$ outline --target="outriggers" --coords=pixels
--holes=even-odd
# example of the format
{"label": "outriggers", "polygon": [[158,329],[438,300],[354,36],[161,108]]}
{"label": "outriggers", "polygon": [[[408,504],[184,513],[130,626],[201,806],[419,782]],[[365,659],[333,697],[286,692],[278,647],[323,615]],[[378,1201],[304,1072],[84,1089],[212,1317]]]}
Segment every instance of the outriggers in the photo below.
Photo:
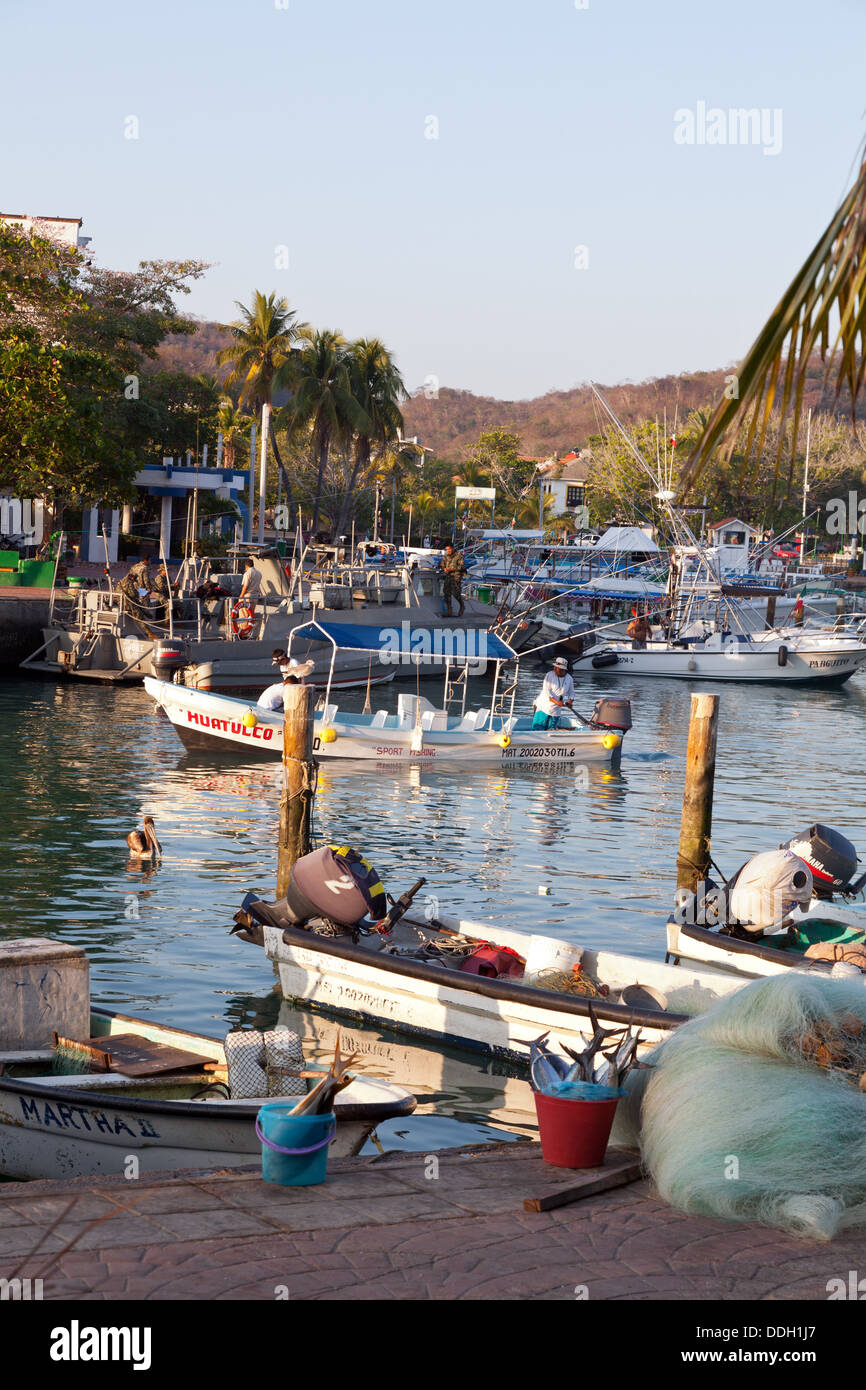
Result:
{"label": "outriggers", "polygon": [[[483,629],[413,627],[408,621],[387,628],[315,621],[293,631],[286,651],[290,656],[295,642],[330,645],[332,676],[341,652],[364,652],[371,670],[412,660],[418,670],[426,663],[435,663],[444,672],[442,702],[438,707],[419,694],[400,693],[396,713],[368,708],[362,713],[343,712],[331,700],[333,682],[329,679],[315,724],[314,749],[317,757],[363,759],[397,763],[429,763],[456,758],[516,765],[574,766],[586,760],[616,761],[632,719],[628,700],[601,700],[590,717],[564,712],[557,729],[532,728],[533,718],[515,713],[518,675],[517,652],[494,633]],[[245,702],[147,678],[144,686],[168,716],[184,744],[190,747],[234,746],[238,750],[279,757],[282,750],[282,712],[264,710]],[[469,709],[469,679],[493,669],[488,706],[479,710]]]}

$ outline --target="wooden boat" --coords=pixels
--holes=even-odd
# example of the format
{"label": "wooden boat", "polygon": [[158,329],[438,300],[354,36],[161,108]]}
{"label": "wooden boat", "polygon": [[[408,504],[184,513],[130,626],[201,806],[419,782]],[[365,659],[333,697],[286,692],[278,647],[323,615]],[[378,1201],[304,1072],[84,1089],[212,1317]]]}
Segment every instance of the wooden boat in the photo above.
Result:
{"label": "wooden boat", "polygon": [[[283,928],[267,924],[267,903],[248,907],[261,926],[241,937],[263,946],[269,959],[277,965],[283,996],[315,1009],[436,1039],[461,1048],[526,1061],[525,1043],[546,1031],[576,1047],[592,1032],[590,1004],[604,1028],[632,1022],[642,1030],[644,1049],[655,1045],[687,1018],[745,982],[723,971],[686,969],[612,952],[585,950],[581,962],[592,980],[609,988],[609,996],[598,998],[562,993],[515,978],[489,978],[460,970],[456,957],[438,964],[411,954],[442,935],[453,944],[461,940],[482,941],[517,952],[525,958],[532,940],[535,955],[563,948],[563,942],[440,914],[430,920],[411,912],[402,918],[389,936],[333,937],[294,927]],[[660,992],[667,998],[667,1010],[622,1002],[623,989],[638,984]]]}
{"label": "wooden boat", "polygon": [[753,978],[786,972],[791,969],[804,969],[821,974],[829,973],[833,963],[804,957],[804,952],[809,942],[809,924],[815,925],[814,941],[825,939],[819,925],[827,924],[846,930],[846,944],[851,945],[866,940],[866,909],[849,907],[838,903],[813,899],[808,908],[791,914],[791,922],[801,929],[806,940],[793,944],[786,930],[769,931],[750,939],[721,932],[718,928],[684,920],[681,912],[672,914],[666,923],[667,949],[665,960],[677,964],[686,962],[690,970],[695,963]]}
{"label": "wooden boat", "polygon": [[[400,693],[396,715],[380,710],[370,714],[341,712],[330,700],[331,686],[326,689],[323,709],[315,715],[314,750],[318,757],[361,759],[402,763],[451,760],[495,762],[505,766],[533,762],[567,767],[589,760],[613,761],[618,757],[626,727],[602,722],[598,710],[592,719],[565,712],[557,729],[532,728],[532,718],[515,714],[517,678],[516,652],[493,633],[461,630],[432,634],[423,629],[353,629],[343,625],[312,622],[291,636],[331,645],[332,672],[339,653],[346,649],[392,653],[397,659],[416,650],[415,639],[437,637],[435,659],[446,663],[442,704],[437,708],[423,696]],[[179,685],[146,678],[144,684],[188,747],[232,745],[244,751],[279,757],[282,751],[282,712],[267,711],[229,697],[205,694]],[[480,711],[467,710],[468,674],[474,662],[495,667],[489,707]],[[515,663],[505,680],[502,673],[506,663]],[[443,656],[444,637],[450,640],[450,649]]]}
{"label": "wooden boat", "polygon": [[[218,1079],[226,1060],[222,1041],[99,1008],[91,1012],[91,1038],[104,1038],[109,1049],[112,1036],[134,1034],[141,1039],[210,1059],[219,1070],[195,1069],[140,1078],[109,1072],[62,1075],[48,1070],[53,1055],[50,1049],[31,1052],[29,1060],[8,1061],[0,1080],[0,1176],[17,1179],[64,1178],[104,1173],[122,1174],[130,1156],[137,1158],[140,1172],[241,1166],[258,1162],[262,1151],[253,1126],[263,1099],[227,1100]],[[336,1099],[337,1133],[331,1151],[336,1157],[356,1153],[380,1120],[411,1113],[416,1104],[414,1096],[399,1086],[360,1074]]]}

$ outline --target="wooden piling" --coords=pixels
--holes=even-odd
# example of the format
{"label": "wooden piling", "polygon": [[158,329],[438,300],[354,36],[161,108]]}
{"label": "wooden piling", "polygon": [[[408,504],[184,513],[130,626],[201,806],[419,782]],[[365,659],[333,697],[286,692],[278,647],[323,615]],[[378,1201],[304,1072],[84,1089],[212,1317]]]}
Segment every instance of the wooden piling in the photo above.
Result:
{"label": "wooden piling", "polygon": [[706,878],[709,868],[719,696],[710,694],[692,694],[682,815],[677,866],[677,889],[694,892],[699,881]]}
{"label": "wooden piling", "polygon": [[767,630],[775,628],[776,599],[776,595],[769,595],[767,603],[765,627]]}
{"label": "wooden piling", "polygon": [[313,760],[313,743],[315,692],[312,687],[298,684],[284,686],[283,791],[280,807],[280,821],[277,882],[277,898],[283,897],[287,891],[291,869],[295,862],[310,851],[312,811],[317,767]]}

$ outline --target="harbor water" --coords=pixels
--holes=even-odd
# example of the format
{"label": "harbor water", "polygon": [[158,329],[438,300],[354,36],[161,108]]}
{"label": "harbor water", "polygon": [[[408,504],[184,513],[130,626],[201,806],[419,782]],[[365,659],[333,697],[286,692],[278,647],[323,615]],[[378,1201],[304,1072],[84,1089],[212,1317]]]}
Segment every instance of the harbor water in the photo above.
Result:
{"label": "harbor water", "polygon": [[[49,934],[83,946],[91,959],[93,998],[114,1009],[221,1037],[231,1026],[274,1021],[281,1006],[265,954],[227,934],[244,892],[273,897],[281,772],[278,762],[247,763],[230,754],[188,754],[143,689],[9,678],[0,683],[5,812],[0,823],[1,936]],[[525,766],[406,768],[328,761],[321,765],[315,811],[317,841],[355,845],[370,858],[395,896],[423,874],[438,910],[658,960],[664,954],[664,924],[674,885],[690,694],[700,683],[597,677],[579,679],[576,704],[586,714],[602,693],[630,697],[635,721],[618,768]],[[729,875],[749,854],[775,846],[817,819],[836,827],[866,851],[862,733],[866,716],[866,677],[860,675],[838,690],[813,691],[769,686],[722,686],[713,837],[713,859]],[[529,1089],[511,1066],[350,1024],[347,1040],[365,1054],[367,1070],[410,1086],[423,1102],[415,1116],[383,1127],[378,1141],[387,1147],[426,1148],[533,1130]],[[146,814],[153,815],[165,857],[156,867],[128,859],[125,836]],[[334,1021],[283,1004],[280,1019],[297,1027],[320,1056],[334,1043]],[[518,707],[528,710],[542,672],[524,671]],[[402,683],[373,690],[374,706],[394,709]],[[343,708],[361,708],[364,690],[341,694]],[[476,704],[483,704],[484,683],[475,682]]]}

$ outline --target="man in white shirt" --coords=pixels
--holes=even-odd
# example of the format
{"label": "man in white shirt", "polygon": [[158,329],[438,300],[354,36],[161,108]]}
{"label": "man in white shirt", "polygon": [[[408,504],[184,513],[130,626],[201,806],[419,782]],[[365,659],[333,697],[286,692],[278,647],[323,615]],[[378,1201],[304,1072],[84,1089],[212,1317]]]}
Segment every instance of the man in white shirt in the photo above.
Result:
{"label": "man in white shirt", "polygon": [[552,670],[545,676],[542,688],[534,703],[536,712],[533,719],[532,728],[554,729],[559,727],[559,717],[564,708],[572,708],[575,693],[573,679],[568,672],[567,661],[561,656],[555,659]]}

